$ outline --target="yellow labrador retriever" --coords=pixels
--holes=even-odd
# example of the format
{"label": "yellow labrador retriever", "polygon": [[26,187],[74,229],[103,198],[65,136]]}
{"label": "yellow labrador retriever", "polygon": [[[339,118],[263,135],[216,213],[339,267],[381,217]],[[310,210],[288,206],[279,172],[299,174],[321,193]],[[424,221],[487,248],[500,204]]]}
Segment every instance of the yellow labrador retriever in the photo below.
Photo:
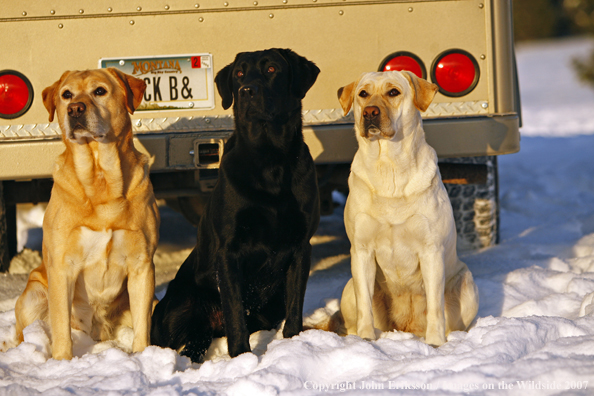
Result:
{"label": "yellow labrador retriever", "polygon": [[458,259],[456,251],[456,232],[451,204],[440,177],[435,150],[426,143],[420,111],[425,111],[433,99],[438,87],[409,72],[368,73],[338,91],[339,100],[345,114],[353,107],[354,111],[356,135],[359,147],[353,161],[349,178],[349,194],[345,208],[345,226],[351,245],[351,262],[352,278],[344,288],[341,303],[341,309],[347,332],[368,339],[376,339],[379,331],[401,330],[423,337],[426,343],[438,346],[445,343],[448,332],[467,329],[478,311],[478,292],[470,272],[465,264]]}
{"label": "yellow labrador retriever", "polygon": [[37,319],[47,321],[51,328],[52,354],[55,359],[72,359],[71,327],[85,332],[96,340],[112,339],[118,327],[127,326],[134,329],[133,351],[141,351],[148,345],[154,290],[154,270],[153,257],[158,239],[159,214],[149,177],[148,158],[134,148],[130,115],[140,103],[146,86],[144,81],[122,73],[115,69],[64,72],[59,81],[42,91],[43,101],[52,122],[56,111],[66,149],[58,158],[53,174],[54,185],[43,223],[43,263],[31,273],[26,287],[16,304],[16,328],[19,342],[23,341],[23,329]]}

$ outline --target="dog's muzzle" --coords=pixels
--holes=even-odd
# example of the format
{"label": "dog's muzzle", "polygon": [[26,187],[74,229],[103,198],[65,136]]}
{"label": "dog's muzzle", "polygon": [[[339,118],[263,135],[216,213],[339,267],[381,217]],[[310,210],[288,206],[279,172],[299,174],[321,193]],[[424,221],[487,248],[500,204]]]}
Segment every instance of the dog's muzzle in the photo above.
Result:
{"label": "dog's muzzle", "polygon": [[68,132],[68,137],[72,140],[77,140],[84,138],[89,138],[95,140],[100,141],[105,137],[105,133],[98,133],[89,129],[88,121],[89,114],[87,114],[87,108],[85,104],[81,102],[77,102],[75,103],[71,103],[67,106],[68,122],[69,129]]}
{"label": "dog's muzzle", "polygon": [[270,118],[270,114],[266,109],[265,101],[262,92],[262,87],[255,84],[247,84],[240,87],[238,91],[238,110],[248,119],[259,119],[266,120]]}
{"label": "dog's muzzle", "polygon": [[369,137],[371,135],[376,135],[381,133],[380,123],[381,121],[381,113],[380,109],[376,106],[368,106],[363,109],[363,122],[365,137]]}

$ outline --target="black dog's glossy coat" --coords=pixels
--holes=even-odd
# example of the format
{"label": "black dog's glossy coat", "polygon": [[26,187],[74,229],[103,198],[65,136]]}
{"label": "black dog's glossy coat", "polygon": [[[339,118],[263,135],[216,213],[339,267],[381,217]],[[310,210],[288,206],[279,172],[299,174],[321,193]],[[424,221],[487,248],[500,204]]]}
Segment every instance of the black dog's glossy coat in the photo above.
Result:
{"label": "black dog's glossy coat", "polygon": [[301,101],[316,79],[320,70],[311,62],[287,49],[271,49],[263,51],[238,54],[234,62],[221,70],[215,80],[225,110],[234,102],[235,131],[226,144],[219,172],[219,178],[198,228],[198,243],[169,285],[165,296],[156,306],[152,319],[151,340],[153,344],[178,350],[195,361],[200,361],[214,337],[227,336],[230,357],[250,351],[249,335],[255,331],[274,328],[286,318],[283,337],[292,337],[302,331],[302,315],[304,295],[310,267],[311,251],[310,239],[316,230],[319,222],[319,200],[315,166],[302,134]]}

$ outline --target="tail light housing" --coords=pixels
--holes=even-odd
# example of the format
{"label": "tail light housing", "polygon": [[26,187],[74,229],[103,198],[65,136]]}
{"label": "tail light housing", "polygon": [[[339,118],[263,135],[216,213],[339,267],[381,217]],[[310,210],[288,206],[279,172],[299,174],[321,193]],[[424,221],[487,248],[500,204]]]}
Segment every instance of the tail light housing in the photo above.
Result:
{"label": "tail light housing", "polygon": [[412,72],[421,78],[426,79],[427,75],[426,69],[423,63],[419,57],[412,53],[404,51],[399,51],[388,56],[383,60],[378,71],[400,71],[404,70]]}
{"label": "tail light housing", "polygon": [[0,71],[0,118],[9,119],[13,119],[21,116],[28,111],[32,103],[34,94],[31,82],[22,74],[16,71],[10,70]]}
{"label": "tail light housing", "polygon": [[480,75],[479,67],[475,58],[469,53],[463,50],[457,49],[453,49],[441,53],[434,61],[431,68],[431,79],[439,88],[439,92],[446,96],[453,97],[458,97],[463,96],[469,93],[475,88],[478,83]]}

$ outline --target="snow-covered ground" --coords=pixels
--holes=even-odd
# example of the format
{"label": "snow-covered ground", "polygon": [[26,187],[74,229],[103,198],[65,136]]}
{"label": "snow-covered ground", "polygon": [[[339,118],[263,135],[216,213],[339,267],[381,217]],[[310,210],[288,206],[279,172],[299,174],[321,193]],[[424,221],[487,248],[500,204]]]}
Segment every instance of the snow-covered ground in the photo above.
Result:
{"label": "snow-covered ground", "polygon": [[[524,45],[517,47],[524,121],[521,153],[500,157],[502,240],[499,246],[461,255],[473,273],[480,292],[480,308],[477,321],[468,332],[453,332],[444,346],[434,349],[410,334],[399,332],[384,333],[378,341],[370,342],[318,330],[305,331],[292,339],[281,339],[276,332],[260,332],[251,337],[253,352],[229,360],[224,339],[212,345],[211,360],[195,365],[171,350],[151,347],[139,354],[129,354],[131,332],[122,332],[116,342],[95,344],[83,334],[74,333],[76,357],[71,361],[49,360],[47,327],[39,322],[27,328],[26,342],[0,354],[0,394],[104,395],[195,395],[309,395],[327,393],[361,395],[399,394],[406,387],[406,394],[507,394],[536,395],[565,393],[594,395],[594,164],[594,91],[577,82],[569,66],[573,55],[586,55],[593,44],[585,38]],[[318,322],[337,310],[341,291],[349,276],[349,245],[345,235],[339,208],[333,216],[324,217],[314,243],[314,267],[306,295],[306,323]],[[159,294],[193,244],[194,230],[177,214],[164,208],[165,228],[157,257]],[[0,344],[14,345],[14,304],[27,276],[15,273],[0,277]],[[43,211],[36,209],[23,213],[21,224],[35,227]],[[21,241],[34,248],[39,246],[39,231],[34,229],[22,233]],[[30,252],[13,271],[25,272],[36,256]]]}

